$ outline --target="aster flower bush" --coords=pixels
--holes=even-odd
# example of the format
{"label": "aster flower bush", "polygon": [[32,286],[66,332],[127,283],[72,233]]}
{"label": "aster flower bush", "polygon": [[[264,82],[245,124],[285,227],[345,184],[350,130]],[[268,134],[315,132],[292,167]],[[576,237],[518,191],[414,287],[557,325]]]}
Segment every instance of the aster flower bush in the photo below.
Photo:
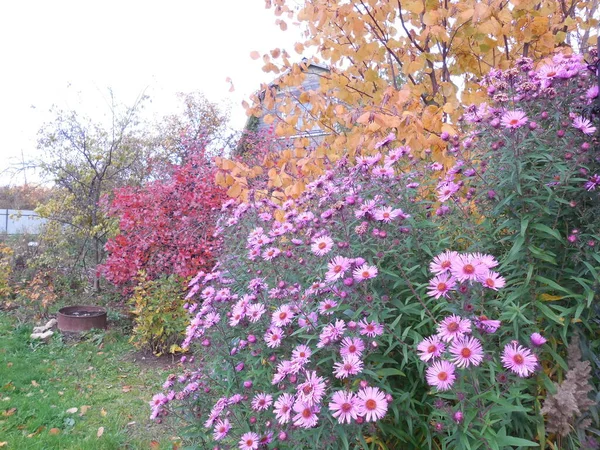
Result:
{"label": "aster flower bush", "polygon": [[[201,446],[227,449],[290,448],[503,448],[507,446],[543,446],[555,437],[545,432],[540,402],[567,369],[563,358],[569,336],[579,333],[586,354],[597,351],[593,327],[600,266],[598,227],[594,225],[600,189],[594,177],[599,173],[594,126],[575,106],[594,100],[592,82],[580,58],[557,56],[553,68],[534,69],[529,59],[508,72],[494,71],[485,79],[491,103],[468,108],[464,123],[470,131],[464,137],[441,135],[457,162],[448,168],[428,156],[417,158],[408,147],[389,136],[351,163],[343,158],[310,185],[300,197],[281,204],[256,196],[251,203],[225,202],[219,230],[225,247],[214,270],[200,273],[191,282],[186,307],[192,318],[182,347],[197,347],[193,361],[185,364],[185,373],[171,376],[152,402],[153,417],[176,413],[191,424],[184,436]],[[573,448],[584,436],[573,437]]]}
{"label": "aster flower bush", "polygon": [[[466,162],[464,170],[472,174],[466,187],[472,195],[471,209],[481,217],[479,223],[466,231],[493,251],[500,261],[500,269],[510,284],[498,319],[512,326],[515,338],[523,343],[534,326],[539,328],[548,341],[539,364],[537,385],[542,395],[553,395],[552,381],[562,380],[568,368],[565,357],[567,345],[572,336],[581,335],[581,344],[590,359],[598,361],[599,347],[597,328],[599,318],[598,299],[600,288],[600,230],[597,219],[600,208],[600,187],[597,182],[600,171],[600,157],[597,128],[599,118],[591,113],[594,102],[599,102],[597,79],[580,55],[559,54],[535,66],[530,59],[522,58],[514,68],[505,71],[493,70],[482,82],[487,86],[490,102],[467,108],[464,120],[470,131],[463,137],[448,138],[453,152]],[[567,442],[562,439],[561,448],[579,448],[593,428],[574,429]],[[541,423],[538,433],[543,447],[546,434],[550,440],[562,438],[545,432]],[[503,359],[518,354],[520,343],[505,350]],[[531,341],[539,343],[541,336],[535,334]],[[535,400],[535,411],[539,415],[540,403]],[[600,365],[596,364],[596,374],[600,374]]]}
{"label": "aster flower bush", "polygon": [[436,298],[426,295],[428,261],[445,246],[440,227],[456,208],[436,209],[436,193],[440,169],[430,161],[414,157],[408,146],[390,148],[388,153],[359,157],[354,167],[344,160],[309,185],[301,198],[278,205],[268,200],[237,204],[229,201],[223,206],[222,233],[225,250],[214,272],[199,274],[190,284],[187,308],[193,318],[182,346],[199,345],[192,370],[167,380],[165,391],[153,404],[153,415],[157,417],[185,402],[188,419],[201,415],[196,437],[202,444],[244,449],[267,444],[279,448],[332,448],[369,447],[369,442],[391,440],[419,448],[432,430],[427,418],[430,406],[416,345],[436,325]]}

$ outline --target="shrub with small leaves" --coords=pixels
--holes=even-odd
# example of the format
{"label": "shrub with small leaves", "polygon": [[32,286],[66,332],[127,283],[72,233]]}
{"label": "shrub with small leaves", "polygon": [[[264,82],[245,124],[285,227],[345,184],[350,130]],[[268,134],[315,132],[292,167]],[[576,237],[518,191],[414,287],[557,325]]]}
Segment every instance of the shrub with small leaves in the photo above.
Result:
{"label": "shrub with small leaves", "polygon": [[184,302],[183,298],[185,284],[181,278],[175,275],[163,276],[154,280],[147,279],[146,275],[143,271],[138,274],[136,287],[134,289],[133,295],[129,301],[133,308],[132,312],[135,316],[135,323],[131,340],[138,348],[148,349],[158,355],[165,353],[176,353],[181,351],[180,345],[188,321],[188,317],[183,307]]}

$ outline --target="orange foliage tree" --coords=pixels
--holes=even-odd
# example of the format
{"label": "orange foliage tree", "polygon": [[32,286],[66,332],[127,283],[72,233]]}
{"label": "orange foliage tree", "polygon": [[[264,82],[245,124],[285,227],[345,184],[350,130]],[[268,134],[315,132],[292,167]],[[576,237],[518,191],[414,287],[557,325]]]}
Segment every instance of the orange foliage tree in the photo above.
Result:
{"label": "orange foliage tree", "polygon": [[[263,174],[262,166],[269,174],[269,194],[279,198],[296,197],[301,193],[307,180],[321,173],[328,162],[347,156],[351,159],[357,154],[368,154],[384,136],[392,134],[394,139],[412,147],[415,152],[430,150],[437,161],[449,165],[451,157],[445,154],[441,138],[442,133],[457,134],[462,105],[482,102],[484,93],[477,81],[492,68],[506,69],[519,57],[541,58],[551,55],[557,47],[584,52],[595,37],[598,1],[553,0],[305,0],[300,6],[290,0],[266,0],[266,7],[274,9],[277,24],[284,30],[290,21],[304,27],[306,39],[294,45],[297,54],[312,49],[331,70],[322,74],[319,88],[311,90],[291,89],[300,85],[306,75],[307,63],[294,64],[285,50],[275,49],[262,56],[265,71],[280,75],[275,84],[262,86],[261,93],[247,109],[249,114],[262,117],[265,122],[272,123],[276,136],[293,136],[318,126],[329,135],[315,146],[304,136],[297,137],[289,150],[267,154],[253,166],[231,159],[219,159],[217,182],[229,189],[229,196],[249,200],[252,179]],[[251,57],[258,58],[260,54],[253,52]]]}

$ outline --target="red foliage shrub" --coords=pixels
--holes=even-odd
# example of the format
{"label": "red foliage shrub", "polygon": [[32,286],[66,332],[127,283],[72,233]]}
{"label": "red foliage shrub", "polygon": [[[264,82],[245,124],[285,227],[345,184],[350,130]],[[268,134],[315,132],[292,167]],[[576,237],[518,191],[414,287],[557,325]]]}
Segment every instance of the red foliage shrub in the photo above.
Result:
{"label": "red foliage shrub", "polygon": [[220,241],[213,236],[220,205],[226,197],[225,191],[214,183],[215,170],[203,151],[198,151],[195,147],[193,152],[181,166],[174,166],[169,179],[154,181],[141,188],[126,187],[117,190],[109,209],[109,214],[119,218],[119,234],[107,242],[106,246],[109,256],[100,270],[110,282],[120,285],[133,280],[139,270],[145,270],[149,278],[153,279],[162,274],[175,274],[185,277],[193,276],[201,269],[207,270],[211,268]]}

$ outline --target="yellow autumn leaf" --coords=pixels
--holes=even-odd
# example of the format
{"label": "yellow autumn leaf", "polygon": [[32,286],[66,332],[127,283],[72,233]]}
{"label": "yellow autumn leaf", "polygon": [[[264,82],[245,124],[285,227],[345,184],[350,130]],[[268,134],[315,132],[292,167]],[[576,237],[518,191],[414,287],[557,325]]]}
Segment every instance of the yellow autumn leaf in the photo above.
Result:
{"label": "yellow autumn leaf", "polygon": [[541,301],[555,301],[560,300],[564,297],[562,296],[560,296],[544,293],[539,296],[539,297]]}
{"label": "yellow autumn leaf", "polygon": [[236,198],[240,195],[242,188],[239,183],[235,183],[228,189],[227,194],[230,198]]}

